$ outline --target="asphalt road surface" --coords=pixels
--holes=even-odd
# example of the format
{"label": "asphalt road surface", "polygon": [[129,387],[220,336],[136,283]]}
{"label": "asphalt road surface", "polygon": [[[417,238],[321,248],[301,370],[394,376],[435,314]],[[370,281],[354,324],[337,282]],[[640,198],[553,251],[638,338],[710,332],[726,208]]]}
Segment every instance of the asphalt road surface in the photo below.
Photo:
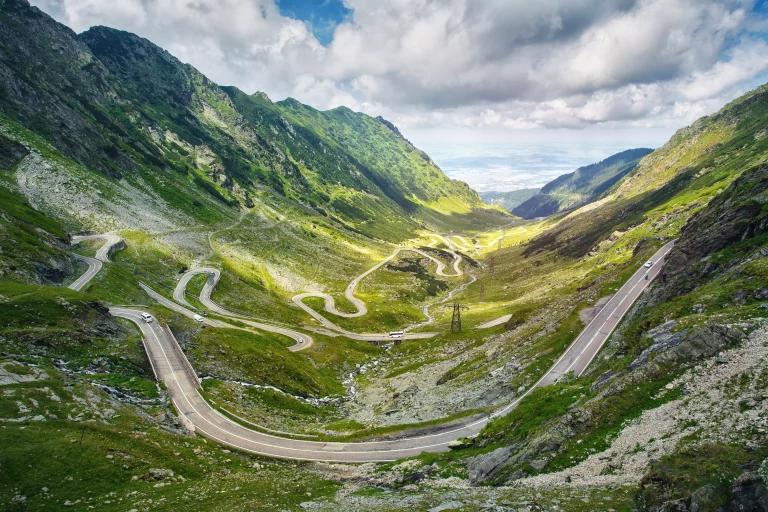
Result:
{"label": "asphalt road surface", "polygon": [[311,346],[314,342],[312,337],[298,331],[280,326],[254,320],[245,315],[232,311],[220,306],[213,301],[211,296],[222,274],[219,269],[203,267],[186,272],[182,277],[174,290],[174,300],[188,304],[184,298],[186,286],[191,278],[195,275],[206,274],[210,276],[201,291],[199,298],[201,302],[208,310],[223,316],[234,318],[241,322],[258,329],[283,335],[294,339],[297,343],[290,350],[295,351],[302,350]]}
{"label": "asphalt road surface", "polygon": [[[290,351],[295,352],[305,349],[313,345],[314,341],[311,336],[289,329],[254,321],[241,317],[219,312],[227,310],[217,307],[214,303],[206,304],[204,300],[203,303],[213,311],[226,316],[230,316],[237,321],[260,330],[276,333],[292,338],[296,343],[292,346],[288,348]],[[187,308],[168,299],[157,292],[144,283],[139,283],[143,290],[152,298],[162,305],[179,313],[190,318],[195,319],[197,313]],[[229,328],[249,331],[247,329],[218,320],[205,317],[200,322],[208,326],[220,328]],[[201,294],[201,301],[205,293],[205,288]],[[216,307],[210,308],[211,304]],[[188,305],[186,301],[183,302]]]}
{"label": "asphalt road surface", "polygon": [[102,269],[102,262],[96,259],[76,254],[74,257],[88,264],[88,270],[67,287],[73,290],[79,291],[88,284],[93,277]]}
{"label": "asphalt road surface", "polygon": [[81,236],[73,236],[71,240],[72,244],[76,244],[86,240],[103,240],[106,242],[96,251],[96,259],[103,262],[109,262],[110,252],[112,247],[122,242],[122,238],[117,235],[107,233],[109,234],[104,234]]}
{"label": "asphalt road surface", "polygon": [[119,236],[112,234],[106,234],[104,235],[74,236],[71,240],[72,244],[77,244],[84,240],[105,240],[104,245],[96,251],[96,258],[93,258],[75,254],[76,258],[88,264],[88,270],[75,281],[67,287],[76,291],[78,291],[87,285],[90,281],[102,268],[102,262],[109,262],[109,252],[113,246],[122,242],[122,240]]}
{"label": "asphalt road surface", "polygon": [[559,377],[572,371],[579,376],[594,358],[613,330],[645,288],[651,283],[663,265],[665,256],[673,246],[671,241],[652,257],[654,264],[650,269],[640,268],[603,308],[560,358],[535,385],[514,401],[487,417],[451,427],[429,434],[398,439],[349,443],[309,441],[280,437],[249,429],[225,417],[206,402],[199,393],[199,380],[190,374],[189,367],[179,347],[174,347],[175,340],[155,322],[147,324],[140,317],[141,311],[122,308],[110,308],[111,314],[131,320],[139,326],[144,336],[146,349],[157,378],[165,383],[173,402],[189,429],[223,444],[245,451],[274,457],[305,460],[348,462],[380,462],[415,456],[424,451],[431,452],[447,451],[449,443],[461,437],[473,437],[493,418],[505,415],[517,406],[522,399],[538,387],[554,383]]}

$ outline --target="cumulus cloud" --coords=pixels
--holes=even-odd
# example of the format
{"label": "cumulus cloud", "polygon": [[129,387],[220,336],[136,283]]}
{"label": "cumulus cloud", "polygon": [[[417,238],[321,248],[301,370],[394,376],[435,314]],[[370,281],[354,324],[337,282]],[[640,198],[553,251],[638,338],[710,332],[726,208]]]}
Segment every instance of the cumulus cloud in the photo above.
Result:
{"label": "cumulus cloud", "polygon": [[322,46],[303,22],[282,16],[272,0],[32,0],[37,5],[79,32],[97,23],[135,32],[161,45],[182,60],[191,63],[219,83],[236,85],[248,92],[263,90],[277,100],[290,95],[321,109],[344,105],[376,115],[381,114],[408,128],[446,125],[520,130],[538,128],[587,128],[599,126],[677,126],[712,110],[768,74],[768,48],[764,39],[768,22],[754,11],[754,0],[438,0],[344,0],[351,14],[336,27],[330,44]]}

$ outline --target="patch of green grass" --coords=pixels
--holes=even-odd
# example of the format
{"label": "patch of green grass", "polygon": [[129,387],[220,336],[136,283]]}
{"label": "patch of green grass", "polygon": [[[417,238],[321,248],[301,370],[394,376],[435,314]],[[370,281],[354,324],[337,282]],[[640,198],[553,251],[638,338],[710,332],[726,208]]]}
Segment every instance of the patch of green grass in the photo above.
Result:
{"label": "patch of green grass", "polygon": [[659,505],[664,502],[688,497],[694,491],[704,486],[711,486],[715,494],[716,506],[728,505],[728,492],[731,482],[743,472],[742,464],[763,460],[768,454],[768,450],[764,447],[757,452],[748,452],[743,446],[710,444],[685,447],[671,454],[665,455],[658,462],[653,462],[650,469],[643,479],[635,497],[635,504],[645,510]]}
{"label": "patch of green grass", "polygon": [[247,387],[243,389],[239,384],[220,381],[216,379],[206,379],[203,383],[203,395],[209,402],[223,411],[235,421],[242,423],[245,427],[269,429],[300,434],[313,432],[321,428],[325,424],[341,417],[335,406],[316,406],[289,395],[272,389]]}
{"label": "patch of green grass", "polygon": [[22,376],[25,376],[33,374],[33,372],[30,367],[23,365],[15,363],[7,363],[1,366],[3,369],[11,373]]}
{"label": "patch of green grass", "polygon": [[[66,502],[75,503],[73,508],[93,506],[101,510],[122,511],[134,508],[166,511],[192,508],[216,511],[245,509],[252,510],[294,510],[304,501],[332,497],[339,487],[338,483],[317,477],[303,469],[303,464],[279,462],[238,452],[224,452],[220,446],[201,438],[174,435],[164,431],[131,406],[120,407],[116,416],[110,420],[81,422],[51,418],[50,413],[65,419],[68,410],[81,407],[74,397],[82,399],[91,391],[99,397],[103,408],[107,396],[92,386],[65,384],[55,371],[52,380],[4,387],[4,391],[13,391],[12,396],[0,395],[0,413],[5,417],[6,403],[13,409],[19,399],[30,405],[33,397],[38,403],[38,409],[48,418],[44,421],[5,424],[0,430],[0,462],[4,476],[0,480],[0,500],[5,510],[63,510]],[[151,468],[169,469],[175,474],[159,481],[145,477]],[[52,392],[60,401],[51,400]]]}
{"label": "patch of green grass", "polygon": [[4,187],[0,186],[0,207],[3,212],[25,225],[42,229],[60,239],[66,239],[66,234],[58,222],[31,207],[25,197]]}
{"label": "patch of green grass", "polygon": [[325,425],[324,428],[328,430],[347,433],[366,429],[365,425],[364,425],[352,419],[347,418]]}
{"label": "patch of green grass", "polygon": [[0,294],[9,299],[0,310],[0,347],[15,357],[22,358],[44,359],[63,358],[75,368],[86,368],[97,358],[110,368],[126,375],[151,376],[151,370],[138,335],[122,329],[91,296],[60,287],[37,286],[5,281],[0,281]]}
{"label": "patch of green grass", "polygon": [[0,277],[17,281],[46,281],[61,282],[66,277],[61,268],[72,263],[72,258],[67,250],[65,233],[60,224],[55,220],[39,212],[31,207],[24,196],[8,189],[0,182],[0,254]]}
{"label": "patch of green grass", "polygon": [[286,351],[284,338],[265,332],[260,333],[207,327],[203,329],[199,338],[199,345],[192,350],[195,357],[198,371],[226,378],[273,386],[290,393],[306,396],[324,396],[345,393],[344,387],[340,383],[336,372],[329,368],[317,368],[308,362],[302,354]]}
{"label": "patch of green grass", "polygon": [[156,398],[158,394],[156,383],[150,380],[136,376],[131,376],[109,373],[88,375],[88,379],[92,380],[113,388],[144,398]]}
{"label": "patch of green grass", "polygon": [[578,382],[570,384],[558,384],[537,388],[531,393],[520,401],[519,405],[508,414],[489,422],[479,436],[479,440],[487,439],[497,443],[511,444],[525,439],[541,429],[548,420],[561,416],[567,411],[569,407],[584,397],[589,388],[585,382]]}

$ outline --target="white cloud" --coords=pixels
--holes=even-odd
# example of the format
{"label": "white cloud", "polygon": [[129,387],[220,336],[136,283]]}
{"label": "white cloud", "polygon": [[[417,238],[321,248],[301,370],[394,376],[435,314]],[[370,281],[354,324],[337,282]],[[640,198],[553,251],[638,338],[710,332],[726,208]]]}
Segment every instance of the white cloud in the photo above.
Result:
{"label": "white cloud", "polygon": [[291,95],[320,109],[344,105],[376,115],[381,114],[403,127],[461,126],[499,130],[527,130],[539,128],[650,127],[676,127],[721,105],[768,72],[768,45],[755,34],[766,30],[766,21],[752,13],[753,0],[436,0],[344,0],[353,15],[336,28],[333,41],[326,47],[320,45],[304,23],[281,16],[272,0],[32,0],[78,32],[98,23],[139,33],[193,65],[219,83],[236,85],[248,92],[262,90],[277,100]]}

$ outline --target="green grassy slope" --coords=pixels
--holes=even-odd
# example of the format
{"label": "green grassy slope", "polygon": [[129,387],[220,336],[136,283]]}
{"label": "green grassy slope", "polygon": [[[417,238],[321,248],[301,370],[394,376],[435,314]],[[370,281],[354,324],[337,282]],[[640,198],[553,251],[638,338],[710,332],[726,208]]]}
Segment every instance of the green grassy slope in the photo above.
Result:
{"label": "green grassy slope", "polygon": [[645,148],[638,148],[624,151],[611,156],[600,162],[582,167],[571,173],[560,176],[543,187],[539,193],[514,208],[513,213],[527,219],[546,216],[581,205],[599,196],[632,171],[641,159],[654,150]]}

